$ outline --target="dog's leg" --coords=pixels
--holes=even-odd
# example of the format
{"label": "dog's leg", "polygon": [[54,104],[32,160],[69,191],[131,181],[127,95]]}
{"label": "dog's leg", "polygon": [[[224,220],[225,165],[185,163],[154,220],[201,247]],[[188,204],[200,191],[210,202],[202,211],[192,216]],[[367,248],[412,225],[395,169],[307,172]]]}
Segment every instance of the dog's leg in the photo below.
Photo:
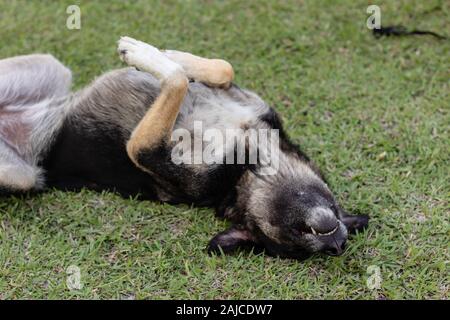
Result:
{"label": "dog's leg", "polygon": [[0,193],[22,192],[34,189],[40,189],[43,185],[42,172],[37,166],[42,151],[48,147],[57,129],[62,122],[64,109],[54,107],[49,113],[50,104],[59,106],[58,102],[70,92],[71,72],[51,55],[36,54],[36,55],[21,56],[0,60]]}
{"label": "dog's leg", "polygon": [[214,87],[229,88],[234,77],[234,73],[232,65],[227,61],[220,59],[209,59],[197,56],[190,53],[173,50],[163,50],[164,55],[173,61],[182,66],[187,76],[187,77]]}
{"label": "dog's leg", "polygon": [[14,164],[0,164],[0,194],[6,194],[20,192],[25,192],[34,189],[38,189],[42,186],[40,180],[39,170],[28,165],[19,165],[16,163]]}
{"label": "dog's leg", "polygon": [[28,164],[19,157],[10,147],[6,145],[0,139],[0,194],[18,192],[24,192],[33,189],[38,189],[43,186],[40,176],[41,171],[36,167]]}
{"label": "dog's leg", "polygon": [[34,54],[32,55],[19,56],[0,60],[0,109],[5,106],[14,106],[34,104],[46,99],[64,96],[69,93],[71,82],[71,71],[55,58],[48,54]]}
{"label": "dog's leg", "polygon": [[127,37],[123,37],[119,42],[118,51],[123,61],[132,66],[134,66],[143,71],[149,72],[161,81],[161,92],[138,125],[134,130],[127,144],[127,152],[131,160],[140,168],[145,171],[151,171],[147,162],[142,161],[142,155],[150,153],[162,146],[169,143],[171,133],[181,105],[187,91],[188,81],[181,66],[167,58],[156,48],[143,42]]}

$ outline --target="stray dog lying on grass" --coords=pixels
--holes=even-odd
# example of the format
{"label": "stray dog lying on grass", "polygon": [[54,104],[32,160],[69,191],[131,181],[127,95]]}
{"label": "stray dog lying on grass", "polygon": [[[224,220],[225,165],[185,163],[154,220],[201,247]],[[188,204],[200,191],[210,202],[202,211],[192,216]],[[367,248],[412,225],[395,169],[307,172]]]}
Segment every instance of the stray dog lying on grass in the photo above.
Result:
{"label": "stray dog lying on grass", "polygon": [[[343,252],[348,235],[367,227],[368,216],[347,214],[336,202],[322,175],[309,159],[284,133],[279,115],[254,93],[232,84],[234,73],[230,64],[223,60],[202,58],[180,51],[163,51],[135,39],[124,37],[119,40],[118,51],[121,59],[132,67],[107,73],[79,92],[70,94],[71,72],[51,55],[29,55],[0,60],[0,190],[4,194],[42,190],[48,188],[67,190],[112,190],[124,196],[133,196],[172,203],[191,203],[215,208],[218,216],[232,221],[232,227],[212,238],[207,249],[211,252],[231,252],[240,247],[263,249],[270,255],[300,259],[319,251],[338,256]],[[267,153],[260,143],[263,139],[255,133],[268,133],[266,140],[279,142]],[[261,160],[276,159],[276,166],[269,166]],[[205,154],[213,155],[213,161],[201,160]],[[239,156],[239,141],[245,152],[244,158]],[[199,125],[205,133],[197,135]],[[181,135],[174,138],[176,131]]]}

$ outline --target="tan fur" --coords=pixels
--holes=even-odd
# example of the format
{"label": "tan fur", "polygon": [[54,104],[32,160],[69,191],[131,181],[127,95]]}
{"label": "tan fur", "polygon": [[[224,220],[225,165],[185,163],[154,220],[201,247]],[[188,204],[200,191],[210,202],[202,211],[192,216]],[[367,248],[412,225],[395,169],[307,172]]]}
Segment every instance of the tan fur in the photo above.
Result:
{"label": "tan fur", "polygon": [[182,72],[178,72],[162,82],[161,92],[144,117],[140,122],[133,132],[130,139],[127,144],[127,152],[130,158],[137,166],[143,170],[148,171],[148,169],[138,164],[137,157],[140,151],[146,149],[150,149],[163,141],[169,141],[171,133],[181,105],[187,91],[188,83],[186,76]]}
{"label": "tan fur", "polygon": [[197,56],[190,53],[173,50],[162,51],[168,58],[182,66],[188,77],[204,83],[210,86],[214,87],[229,88],[234,77],[234,71],[232,65],[227,61],[220,59],[209,59]]}

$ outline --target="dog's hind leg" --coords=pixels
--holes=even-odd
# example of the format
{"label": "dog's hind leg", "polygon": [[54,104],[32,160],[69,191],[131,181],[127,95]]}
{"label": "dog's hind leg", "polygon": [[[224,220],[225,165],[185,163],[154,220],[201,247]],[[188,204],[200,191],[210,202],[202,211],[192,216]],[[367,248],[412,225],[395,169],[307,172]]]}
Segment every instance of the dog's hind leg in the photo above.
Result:
{"label": "dog's hind leg", "polygon": [[152,74],[161,81],[161,90],[159,95],[153,103],[143,118],[134,130],[127,144],[127,152],[132,161],[140,168],[145,171],[151,171],[148,163],[141,162],[141,157],[144,153],[148,154],[162,146],[169,143],[173,127],[179,112],[180,107],[187,91],[188,84],[188,80],[181,66],[167,58],[156,48],[143,42],[127,37],[123,37],[119,42],[118,49],[121,59],[131,66],[134,66],[141,70]]}
{"label": "dog's hind leg", "polygon": [[19,192],[25,192],[34,189],[40,189],[43,185],[41,178],[41,170],[35,166],[28,164],[17,155],[13,149],[0,140],[0,195],[3,194]]}
{"label": "dog's hind leg", "polygon": [[19,56],[0,60],[0,109],[5,106],[32,104],[39,102],[46,99],[64,96],[69,93],[71,82],[71,72],[55,58],[48,54],[32,54],[34,55]]}
{"label": "dog's hind leg", "polygon": [[234,77],[234,71],[232,65],[227,61],[220,59],[209,59],[197,56],[190,53],[173,50],[163,50],[164,55],[173,61],[182,66],[187,76],[187,77],[206,84],[213,87],[228,88],[231,84]]}
{"label": "dog's hind leg", "polygon": [[51,138],[62,123],[66,109],[60,107],[69,95],[71,82],[71,71],[55,58],[48,54],[32,54],[34,55],[19,56],[0,60],[0,138],[9,145],[28,163],[35,162],[39,153],[48,145]]}
{"label": "dog's hind leg", "polygon": [[64,116],[64,109],[59,107],[61,102],[70,90],[71,75],[70,71],[51,55],[35,55],[21,56],[0,60],[0,193],[19,192],[42,188],[43,184],[42,174],[38,166],[41,153],[49,146],[55,132],[61,124]]}

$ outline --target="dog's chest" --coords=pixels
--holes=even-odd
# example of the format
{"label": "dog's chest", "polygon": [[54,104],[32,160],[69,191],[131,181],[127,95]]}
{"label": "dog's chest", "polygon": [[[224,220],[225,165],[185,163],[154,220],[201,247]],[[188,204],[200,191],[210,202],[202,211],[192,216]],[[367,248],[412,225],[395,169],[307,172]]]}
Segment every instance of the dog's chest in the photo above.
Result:
{"label": "dog's chest", "polygon": [[237,141],[250,130],[256,129],[260,123],[260,117],[268,112],[269,108],[258,96],[248,91],[244,91],[237,87],[233,87],[228,90],[224,90],[212,89],[199,84],[198,86],[191,86],[179,114],[172,136],[174,141],[179,141],[179,136],[186,137],[189,133],[190,139],[185,139],[176,146],[185,150],[199,148],[204,151],[209,150],[219,151],[215,155],[221,158],[234,151],[233,141]]}

